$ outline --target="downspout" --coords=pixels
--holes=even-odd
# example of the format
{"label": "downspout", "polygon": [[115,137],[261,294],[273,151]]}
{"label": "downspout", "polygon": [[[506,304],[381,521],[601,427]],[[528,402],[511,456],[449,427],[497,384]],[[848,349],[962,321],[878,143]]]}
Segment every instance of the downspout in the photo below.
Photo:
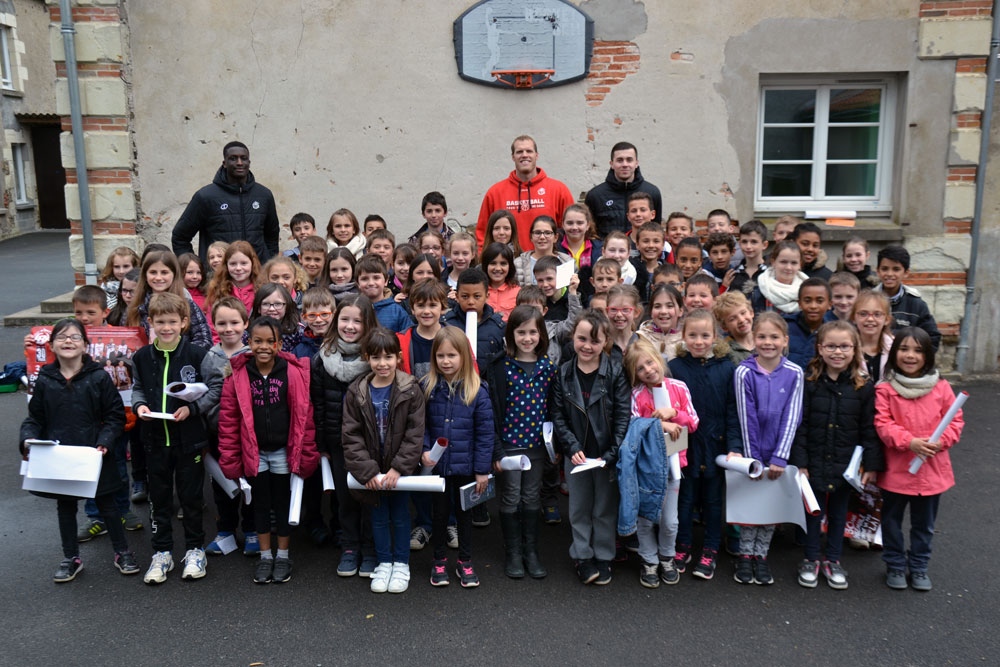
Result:
{"label": "downspout", "polygon": [[956,352],[956,369],[964,376],[968,371],[968,354],[970,333],[976,304],[976,276],[985,185],[986,170],[989,153],[995,83],[997,76],[997,61],[1000,50],[1000,0],[994,0],[992,10],[992,34],[989,57],[987,64],[987,82],[985,102],[981,120],[981,140],[976,179],[974,214],[971,227],[971,249],[966,288],[966,300],[959,341]]}
{"label": "downspout", "polygon": [[86,284],[96,285],[98,275],[95,254],[91,212],[91,207],[84,141],[76,55],[75,50],[75,27],[72,17],[70,0],[60,0],[61,31],[63,39],[71,115],[71,126],[75,156],[75,162],[84,249],[84,272]]}

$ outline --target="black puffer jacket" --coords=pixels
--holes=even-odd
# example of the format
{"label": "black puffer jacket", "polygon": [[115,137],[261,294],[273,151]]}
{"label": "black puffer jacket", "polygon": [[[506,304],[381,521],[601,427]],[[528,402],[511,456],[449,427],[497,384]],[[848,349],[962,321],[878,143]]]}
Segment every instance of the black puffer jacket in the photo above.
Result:
{"label": "black puffer jacket", "polygon": [[633,180],[629,183],[623,183],[617,179],[613,169],[609,169],[605,182],[595,186],[586,195],[585,202],[594,217],[599,237],[603,238],[609,233],[616,230],[625,232],[632,228],[627,219],[627,199],[630,194],[639,191],[646,192],[652,196],[655,213],[655,222],[660,222],[662,215],[662,199],[658,187],[644,180],[639,167],[636,167]]}
{"label": "black puffer jacket", "polygon": [[195,193],[172,231],[171,242],[173,251],[178,256],[186,252],[193,252],[192,239],[197,233],[199,237],[199,255],[204,263],[207,259],[207,251],[210,244],[217,241],[231,242],[243,239],[252,245],[262,264],[279,253],[279,225],[274,198],[270,190],[256,182],[252,173],[248,173],[247,180],[243,185],[227,183],[225,168],[220,167],[211,183]]}
{"label": "black puffer jacket", "polygon": [[123,435],[125,416],[123,402],[109,375],[86,355],[83,369],[69,381],[64,378],[55,362],[42,367],[35,385],[33,397],[28,405],[28,416],[22,423],[20,431],[21,453],[25,439],[42,439],[57,440],[64,445],[104,447],[110,452],[105,455],[96,495],[105,495],[119,490],[122,484],[111,454],[114,443]]}
{"label": "black puffer jacket", "polygon": [[810,482],[817,493],[829,493],[847,483],[843,475],[857,445],[864,447],[862,462],[865,471],[880,471],[884,469],[882,447],[874,429],[875,389],[869,380],[861,389],[855,389],[848,372],[842,372],[835,381],[825,373],[816,380],[806,382],[804,386],[802,420],[797,432],[790,459],[791,464],[808,470]]}
{"label": "black puffer jacket", "polygon": [[344,459],[342,443],[342,428],[345,397],[349,386],[358,376],[352,377],[350,381],[343,381],[331,375],[324,366],[322,350],[312,357],[310,364],[310,395],[313,406],[313,415],[316,432],[316,440],[317,448],[321,454],[327,454],[342,464]]}

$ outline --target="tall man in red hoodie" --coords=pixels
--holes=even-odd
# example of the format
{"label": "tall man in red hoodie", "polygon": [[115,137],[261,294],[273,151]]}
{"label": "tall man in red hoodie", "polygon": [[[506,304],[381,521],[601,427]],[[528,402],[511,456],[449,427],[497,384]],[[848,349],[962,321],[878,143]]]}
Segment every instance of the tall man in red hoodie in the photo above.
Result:
{"label": "tall man in red hoodie", "polygon": [[538,215],[547,215],[560,222],[565,209],[575,201],[565,184],[548,176],[537,164],[537,145],[532,137],[524,135],[515,138],[510,149],[515,168],[507,178],[491,186],[484,196],[477,224],[477,238],[480,248],[484,240],[488,218],[496,210],[505,209],[513,214],[517,223],[519,241],[522,249],[527,250],[534,249],[529,226]]}

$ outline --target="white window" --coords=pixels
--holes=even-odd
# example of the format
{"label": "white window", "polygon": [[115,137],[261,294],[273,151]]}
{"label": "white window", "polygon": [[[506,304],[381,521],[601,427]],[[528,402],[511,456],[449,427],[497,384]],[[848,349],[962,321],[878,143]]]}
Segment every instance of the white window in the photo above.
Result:
{"label": "white window", "polygon": [[13,41],[11,38],[9,26],[0,26],[0,86],[5,90],[14,90],[12,59],[11,60]]}
{"label": "white window", "polygon": [[26,159],[26,148],[25,144],[12,144],[14,186],[15,204],[26,204],[30,203],[27,192],[27,187],[25,175],[26,173],[25,165]]}
{"label": "white window", "polygon": [[822,82],[785,79],[764,80],[761,87],[757,146],[755,207],[758,211],[795,213],[811,208],[865,212],[891,212],[891,201],[896,118],[896,81],[893,77],[865,78],[832,77]]}

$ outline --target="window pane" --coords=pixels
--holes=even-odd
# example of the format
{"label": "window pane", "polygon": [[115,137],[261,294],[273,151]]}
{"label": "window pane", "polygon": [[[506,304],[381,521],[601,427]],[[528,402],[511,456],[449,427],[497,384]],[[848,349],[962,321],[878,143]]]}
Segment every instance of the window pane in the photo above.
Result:
{"label": "window pane", "polygon": [[876,172],[877,168],[875,164],[829,164],[826,169],[826,196],[865,196],[870,197],[875,195]]}
{"label": "window pane", "polygon": [[881,89],[832,89],[831,93],[829,119],[830,123],[853,122],[879,122],[881,99]]}
{"label": "window pane", "polygon": [[807,164],[785,164],[781,165],[763,165],[762,170],[762,197],[807,197],[812,195],[810,191],[812,172],[812,166]]}
{"label": "window pane", "polygon": [[827,154],[828,159],[837,160],[841,159],[872,160],[876,159],[878,155],[878,127],[873,125],[868,127],[833,127],[829,129]]}
{"label": "window pane", "polygon": [[763,154],[763,160],[813,160],[813,138],[814,132],[813,128],[779,128],[769,127],[764,129]]}
{"label": "window pane", "polygon": [[767,90],[765,95],[764,123],[813,123],[815,118],[815,90]]}

